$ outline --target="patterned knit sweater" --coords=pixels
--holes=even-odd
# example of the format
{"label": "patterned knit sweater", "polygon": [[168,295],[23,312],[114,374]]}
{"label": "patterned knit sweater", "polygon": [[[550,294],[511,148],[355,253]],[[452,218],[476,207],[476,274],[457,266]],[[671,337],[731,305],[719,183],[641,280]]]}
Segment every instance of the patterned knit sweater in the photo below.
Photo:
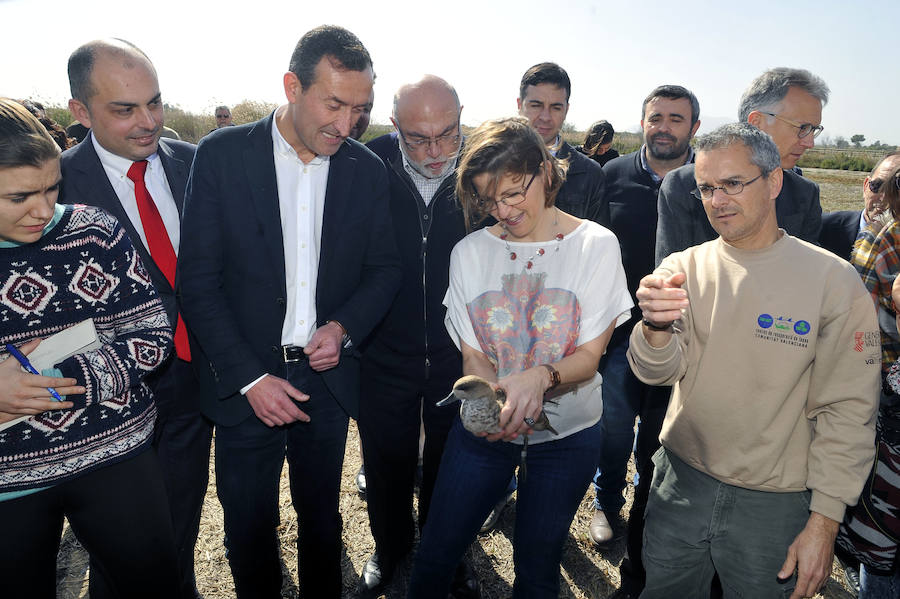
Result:
{"label": "patterned knit sweater", "polygon": [[44,412],[0,432],[0,491],[16,491],[57,484],[130,457],[149,447],[156,413],[150,390],[141,379],[161,364],[172,347],[172,334],[166,314],[144,267],[122,227],[113,217],[97,207],[66,206],[61,220],[37,242],[0,250],[0,358],[7,358],[4,343],[19,346],[32,339],[45,338],[83,320],[93,318],[103,347],[65,360],[54,366],[86,388],[86,394],[66,397],[75,404],[71,409]]}

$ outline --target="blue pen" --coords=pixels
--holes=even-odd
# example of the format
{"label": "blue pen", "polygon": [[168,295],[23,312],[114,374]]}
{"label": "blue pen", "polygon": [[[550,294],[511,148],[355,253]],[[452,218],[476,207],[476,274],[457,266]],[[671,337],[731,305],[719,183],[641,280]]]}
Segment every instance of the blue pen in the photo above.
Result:
{"label": "blue pen", "polygon": [[[21,353],[17,348],[10,344],[5,344],[7,351],[29,372],[36,375],[40,375],[40,374],[29,361],[26,356]],[[46,387],[56,401],[63,401],[61,397],[56,390],[50,387]]]}

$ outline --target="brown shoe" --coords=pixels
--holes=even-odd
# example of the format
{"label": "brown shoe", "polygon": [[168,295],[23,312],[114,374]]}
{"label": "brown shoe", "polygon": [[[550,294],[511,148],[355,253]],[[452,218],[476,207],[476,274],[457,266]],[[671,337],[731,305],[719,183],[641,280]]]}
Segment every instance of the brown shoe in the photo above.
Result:
{"label": "brown shoe", "polygon": [[603,544],[612,540],[614,536],[614,532],[612,527],[605,514],[602,510],[595,510],[589,529],[589,534],[592,541],[596,544]]}

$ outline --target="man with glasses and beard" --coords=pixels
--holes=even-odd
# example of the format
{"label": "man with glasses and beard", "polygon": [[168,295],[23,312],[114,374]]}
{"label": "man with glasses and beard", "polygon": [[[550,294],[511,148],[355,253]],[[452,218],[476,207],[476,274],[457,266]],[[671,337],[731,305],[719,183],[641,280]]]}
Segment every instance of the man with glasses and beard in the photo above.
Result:
{"label": "man with glasses and beard", "polygon": [[[649,386],[639,381],[630,370],[626,357],[629,332],[640,317],[640,309],[634,306],[631,323],[615,330],[600,365],[603,382],[604,412],[601,418],[602,436],[598,468],[594,481],[596,491],[595,511],[589,530],[591,539],[598,545],[614,538],[613,525],[624,503],[623,493],[628,459],[634,446],[634,418],[640,414],[641,420],[635,455],[637,474],[636,496],[629,515],[626,555],[620,567],[621,580],[620,597],[638,596],[643,586],[644,574],[640,559],[644,508],[653,468],[650,457],[659,446],[658,438],[670,388]],[[682,86],[662,85],[651,91],[642,104],[641,125],[645,142],[638,151],[612,160],[604,166],[611,219],[610,227],[619,240],[629,290],[634,294],[641,278],[653,269],[657,197],[659,185],[667,173],[694,160],[690,142],[699,127],[699,102],[692,92]]]}
{"label": "man with glasses and beard", "polygon": [[[784,174],[784,183],[776,204],[777,224],[792,235],[813,243],[818,242],[821,226],[821,210],[818,185],[799,175],[795,167],[805,151],[814,146],[814,138],[821,132],[822,108],[828,101],[829,88],[822,79],[806,70],[780,67],[768,70],[754,80],[742,96],[739,107],[739,121],[748,122],[772,137],[778,149]],[[659,195],[656,249],[656,264],[670,254],[715,238],[716,234],[705,215],[702,207],[691,194],[696,189],[693,165],[688,165],[671,173],[661,185]]]}
{"label": "man with glasses and beard", "polygon": [[[455,89],[440,77],[426,75],[419,81],[402,86],[394,97],[392,122],[397,131],[372,140],[367,146],[384,161],[390,181],[390,208],[403,271],[403,284],[386,318],[380,323],[362,357],[361,385],[365,395],[360,404],[359,429],[365,463],[367,504],[376,550],[364,566],[358,585],[359,598],[379,597],[389,585],[396,568],[413,547],[416,526],[412,518],[412,503],[419,445],[420,419],[424,424],[423,476],[419,493],[418,526],[423,529],[444,446],[458,407],[454,406],[436,407],[436,403],[449,393],[455,380],[462,375],[462,357],[445,329],[443,300],[448,284],[450,250],[466,233],[462,211],[455,197],[455,171],[462,139],[460,127],[461,106]],[[454,597],[479,597],[479,587],[471,569],[463,563],[459,566],[452,590]]]}

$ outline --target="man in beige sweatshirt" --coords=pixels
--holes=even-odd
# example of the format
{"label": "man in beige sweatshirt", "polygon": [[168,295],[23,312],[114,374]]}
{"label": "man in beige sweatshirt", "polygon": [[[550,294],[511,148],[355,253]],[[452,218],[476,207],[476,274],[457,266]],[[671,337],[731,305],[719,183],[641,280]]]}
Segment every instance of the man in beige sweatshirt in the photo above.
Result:
{"label": "man in beige sweatshirt", "polygon": [[640,283],[637,295],[644,319],[634,329],[628,354],[633,372],[645,383],[675,386],[660,437],[663,446],[653,459],[657,467],[646,515],[644,559],[648,579],[642,598],[707,596],[714,571],[718,573],[727,595],[747,597],[811,597],[830,575],[835,537],[846,506],[855,504],[874,456],[874,417],[879,392],[880,346],[876,316],[870,300],[854,268],[830,253],[786,234],[776,223],[775,203],[782,181],[778,150],[769,136],[745,122],[724,126],[696,140],[696,193],[720,238],[671,255]]}

